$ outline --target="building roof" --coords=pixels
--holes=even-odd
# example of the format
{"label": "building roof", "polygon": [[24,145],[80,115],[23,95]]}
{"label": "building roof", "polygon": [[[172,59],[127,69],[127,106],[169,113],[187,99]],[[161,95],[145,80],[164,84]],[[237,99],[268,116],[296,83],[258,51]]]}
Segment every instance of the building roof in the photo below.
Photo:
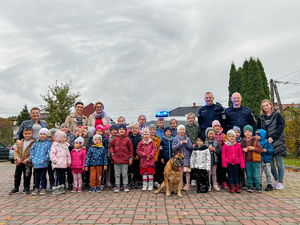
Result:
{"label": "building roof", "polygon": [[95,110],[94,105],[95,104],[91,103],[90,104],[84,107],[82,113],[84,115],[87,117],[89,117]]}
{"label": "building roof", "polygon": [[191,106],[189,107],[179,107],[174,109],[170,111],[169,112],[169,117],[176,116],[185,116],[190,113],[194,113],[197,117],[198,113],[200,107],[197,107]]}

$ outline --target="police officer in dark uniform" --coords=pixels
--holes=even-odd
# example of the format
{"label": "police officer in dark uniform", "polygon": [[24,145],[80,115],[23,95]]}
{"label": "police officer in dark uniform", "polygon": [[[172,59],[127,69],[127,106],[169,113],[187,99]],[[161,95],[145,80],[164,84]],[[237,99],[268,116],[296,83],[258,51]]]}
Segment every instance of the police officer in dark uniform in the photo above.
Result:
{"label": "police officer in dark uniform", "polygon": [[216,103],[216,104],[213,103],[214,99],[214,97],[212,93],[211,92],[207,92],[204,99],[206,103],[205,107],[200,108],[198,112],[198,121],[201,132],[199,135],[201,134],[202,137],[205,138],[205,132],[206,128],[211,127],[214,120],[218,120],[223,128],[225,120],[226,119],[225,110],[220,103]]}
{"label": "police officer in dark uniform", "polygon": [[241,105],[242,97],[239,92],[236,92],[232,94],[231,101],[233,102],[233,106],[230,107],[225,110],[226,116],[226,120],[227,130],[232,129],[234,125],[235,126],[238,126],[241,130],[241,136],[244,137],[243,130],[244,126],[248,125],[248,124],[252,126],[254,134],[257,128],[255,118],[253,114],[249,108]]}

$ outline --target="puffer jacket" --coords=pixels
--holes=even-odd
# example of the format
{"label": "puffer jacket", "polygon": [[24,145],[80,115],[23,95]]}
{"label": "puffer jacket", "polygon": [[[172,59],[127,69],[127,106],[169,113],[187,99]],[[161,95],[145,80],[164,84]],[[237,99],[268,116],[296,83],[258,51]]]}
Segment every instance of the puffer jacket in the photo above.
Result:
{"label": "puffer jacket", "polygon": [[72,150],[70,156],[71,154],[71,164],[70,168],[73,169],[83,169],[81,168],[85,167],[85,163],[87,154],[86,150],[83,146],[81,149],[77,151],[74,149]]}
{"label": "puffer jacket", "polygon": [[137,147],[140,142],[142,139],[142,137],[140,133],[137,133],[137,134],[135,137],[132,132],[130,132],[128,137],[131,141],[133,145],[134,155],[135,158],[137,154],[136,152],[137,148]]}
{"label": "puffer jacket", "polygon": [[266,132],[266,131],[262,129],[258,129],[259,132],[260,130],[260,134],[261,140],[259,142],[262,148],[262,149],[266,149],[266,152],[262,152],[261,155],[261,161],[265,163],[269,163],[273,160],[272,159],[274,153],[274,149],[272,145],[273,144],[270,144],[266,138],[267,133]]}
{"label": "puffer jacket", "polygon": [[[139,143],[136,151],[139,156],[141,160],[140,161],[140,166],[141,168],[145,168],[154,167],[155,166],[154,157],[157,151],[157,148],[153,140],[150,139],[150,141],[147,145],[143,140]],[[146,155],[147,156],[142,156],[143,154],[144,152]]]}
{"label": "puffer jacket", "polygon": [[222,131],[219,133],[216,132],[215,134],[215,138],[221,147],[223,147],[224,144],[226,140],[226,136]]}
{"label": "puffer jacket", "polygon": [[211,157],[211,165],[217,165],[219,162],[219,158],[221,158],[221,154],[222,150],[221,146],[219,144],[216,139],[210,140],[208,140],[208,132],[212,130],[215,132],[212,127],[208,127],[205,132],[206,138],[205,143],[203,143],[207,146],[211,146],[215,148],[217,150],[215,151],[210,151]]}
{"label": "puffer jacket", "polygon": [[85,167],[94,166],[106,166],[108,165],[108,161],[107,152],[103,146],[102,145],[98,146],[93,145],[93,146],[90,147],[87,154],[85,163]]}
{"label": "puffer jacket", "polygon": [[160,155],[159,157],[160,159],[163,158],[165,162],[165,163],[172,158],[173,151],[172,147],[172,143],[174,138],[173,139],[172,135],[169,141],[164,135],[163,137],[160,144],[162,148],[160,151]]}
{"label": "puffer jacket", "polygon": [[[186,167],[190,167],[190,156],[193,149],[193,146],[189,137],[185,136],[187,135],[183,136],[183,137],[178,134],[173,140],[172,147],[174,152],[174,149],[176,149],[178,153],[181,149],[182,150],[184,157],[184,166]],[[187,141],[187,144],[183,143],[184,144],[180,144],[181,140],[182,141],[185,140]]]}
{"label": "puffer jacket", "polygon": [[186,125],[185,126],[186,130],[186,134],[191,140],[192,144],[196,144],[197,139],[198,135],[199,127],[197,124],[193,124],[193,126],[191,126],[188,124]]}
{"label": "puffer jacket", "polygon": [[122,136],[116,135],[113,139],[110,144],[110,154],[112,157],[112,164],[129,164],[129,160],[132,160],[133,158],[133,147],[132,143],[129,138],[125,135]]}
{"label": "puffer jacket", "polygon": [[158,159],[160,152],[160,143],[161,141],[158,135],[154,135],[156,136],[150,136],[154,142],[157,148],[157,151],[155,155],[154,160],[156,163],[158,160]]}
{"label": "puffer jacket", "polygon": [[49,164],[50,160],[49,154],[51,149],[52,143],[48,138],[46,141],[43,141],[39,140],[32,145],[30,152],[30,160],[32,164],[33,168],[37,169],[42,168],[47,168]]}
{"label": "puffer jacket", "polygon": [[240,144],[237,143],[237,142],[232,146],[227,145],[226,142],[225,143],[222,149],[222,165],[224,168],[227,167],[227,164],[233,164],[231,165],[240,164],[241,169],[242,168],[245,168],[245,161],[243,156],[243,152]]}
{"label": "puffer jacket", "polygon": [[195,146],[193,151],[191,155],[190,161],[190,165],[192,169],[196,169],[209,170],[211,169],[211,160],[210,151],[206,145],[200,146],[202,147]]}
{"label": "puffer jacket", "polygon": [[67,143],[70,138],[70,142],[69,145],[70,143],[69,147],[70,151],[74,148],[74,137],[71,133],[70,130],[66,135],[66,141]]}
{"label": "puffer jacket", "polygon": [[[53,170],[57,168],[66,168],[68,167],[66,166],[71,164],[71,158],[70,153],[68,147],[69,147],[69,143],[66,142],[62,144],[57,142],[53,142],[50,153],[50,159],[52,163],[52,166]],[[62,146],[63,145],[65,146]]]}

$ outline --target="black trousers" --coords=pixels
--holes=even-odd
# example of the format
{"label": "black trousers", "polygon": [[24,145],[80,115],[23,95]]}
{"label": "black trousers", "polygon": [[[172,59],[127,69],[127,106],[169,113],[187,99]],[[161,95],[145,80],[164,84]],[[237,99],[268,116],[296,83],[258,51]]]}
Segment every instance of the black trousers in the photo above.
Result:
{"label": "black trousers", "polygon": [[223,159],[219,158],[219,162],[217,168],[217,181],[220,185],[224,182],[227,182],[227,178],[226,176],[227,172],[227,168],[224,168],[222,165],[222,160]]}
{"label": "black trousers", "polygon": [[207,193],[209,188],[209,181],[208,172],[206,170],[198,169],[194,169],[195,171],[196,183],[197,193]]}
{"label": "black trousers", "polygon": [[21,181],[22,174],[23,172],[24,188],[30,188],[30,182],[32,174],[32,167],[30,166],[26,166],[25,164],[21,163],[20,165],[16,166],[15,172],[14,183],[14,187],[19,190],[20,183]]}
{"label": "black trousers", "polygon": [[66,169],[62,168],[56,168],[55,171],[56,176],[56,180],[55,184],[56,186],[64,184],[65,172]]}
{"label": "black trousers", "polygon": [[[52,165],[51,160],[47,169],[49,178],[50,187],[53,187],[55,182],[54,173],[53,168],[52,170]],[[46,188],[47,186],[47,181],[46,183]]]}
{"label": "black trousers", "polygon": [[46,189],[46,182],[47,182],[46,178],[47,168],[36,168],[34,169],[35,177],[35,189],[40,189],[40,183],[41,185],[41,189]]}
{"label": "black trousers", "polygon": [[140,181],[141,181],[140,169],[139,165],[140,167],[140,159],[138,160],[133,160],[133,161],[132,165],[130,165],[128,170],[129,174],[128,177],[130,182],[131,181],[135,181],[133,182]]}

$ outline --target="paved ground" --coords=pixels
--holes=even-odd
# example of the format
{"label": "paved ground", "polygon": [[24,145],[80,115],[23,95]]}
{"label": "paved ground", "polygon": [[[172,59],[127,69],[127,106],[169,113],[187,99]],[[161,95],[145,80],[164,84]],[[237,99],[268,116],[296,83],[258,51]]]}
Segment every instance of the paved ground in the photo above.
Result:
{"label": "paved ground", "polygon": [[8,194],[12,187],[13,183],[14,166],[8,162],[0,162],[0,224],[41,224],[45,223],[50,224],[108,224],[228,224],[232,225],[239,224],[300,224],[300,173],[296,172],[286,171],[286,188],[281,191],[274,191],[270,193],[256,194],[250,194],[246,192],[239,194],[231,194],[226,191],[217,192],[213,192],[206,194],[197,194],[194,189],[190,192],[184,193],[182,198],[173,197],[165,197],[163,193],[157,195],[152,192],[143,192],[140,190],[134,190],[128,193],[123,192],[117,195],[106,189],[101,193],[90,194],[86,191],[80,194],[68,193],[62,196],[55,196],[51,195],[31,197],[30,195],[21,194],[10,196]]}

